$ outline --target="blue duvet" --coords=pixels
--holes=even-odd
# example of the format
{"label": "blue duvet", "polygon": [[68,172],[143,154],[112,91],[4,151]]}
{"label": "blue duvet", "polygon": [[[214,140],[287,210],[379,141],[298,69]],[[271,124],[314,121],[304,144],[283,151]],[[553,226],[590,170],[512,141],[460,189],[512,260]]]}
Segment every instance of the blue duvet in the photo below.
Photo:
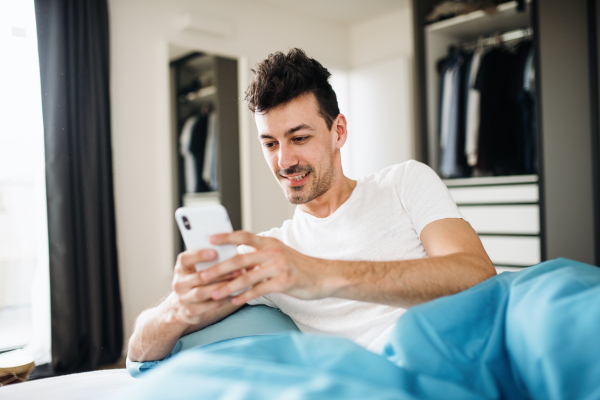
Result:
{"label": "blue duvet", "polygon": [[486,399],[600,399],[600,268],[559,258],[516,273],[504,273],[463,292],[411,308],[398,322],[382,354],[374,354],[344,339],[294,333],[234,339],[183,352],[147,374],[122,398],[168,399]]}

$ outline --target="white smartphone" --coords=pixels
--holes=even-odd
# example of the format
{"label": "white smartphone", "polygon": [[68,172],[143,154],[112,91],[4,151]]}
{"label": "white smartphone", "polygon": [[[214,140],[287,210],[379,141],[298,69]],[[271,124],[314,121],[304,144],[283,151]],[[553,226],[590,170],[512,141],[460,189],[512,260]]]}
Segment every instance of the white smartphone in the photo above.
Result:
{"label": "white smartphone", "polygon": [[210,243],[209,238],[212,234],[228,233],[233,231],[231,223],[226,210],[222,205],[217,204],[195,207],[182,207],[177,209],[175,213],[176,221],[185,244],[188,250],[197,250],[211,248],[217,251],[217,258],[211,261],[199,263],[195,265],[197,271],[204,270],[237,255],[237,250],[235,245],[214,245]]}

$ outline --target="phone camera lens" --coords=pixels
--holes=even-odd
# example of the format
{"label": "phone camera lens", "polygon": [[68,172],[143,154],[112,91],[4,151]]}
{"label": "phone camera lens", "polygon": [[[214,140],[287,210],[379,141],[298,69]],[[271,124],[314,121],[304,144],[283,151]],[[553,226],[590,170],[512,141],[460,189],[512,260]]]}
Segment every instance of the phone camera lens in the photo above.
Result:
{"label": "phone camera lens", "polygon": [[182,216],[182,220],[184,225],[187,230],[189,230],[191,229],[191,225],[189,221],[186,216]]}

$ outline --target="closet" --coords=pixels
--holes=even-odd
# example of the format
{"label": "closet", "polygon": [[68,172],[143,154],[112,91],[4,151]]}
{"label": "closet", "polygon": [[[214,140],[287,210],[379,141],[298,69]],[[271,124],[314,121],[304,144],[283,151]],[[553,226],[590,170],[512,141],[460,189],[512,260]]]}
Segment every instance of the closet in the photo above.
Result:
{"label": "closet", "polygon": [[[176,205],[191,207],[217,203],[221,204],[227,208],[234,230],[241,229],[241,194],[240,181],[238,71],[237,60],[195,52],[192,52],[171,62],[172,146],[174,150],[173,159],[173,173],[176,184],[174,191]],[[183,249],[182,241],[178,238],[179,248]]]}
{"label": "closet", "polygon": [[[529,9],[517,10],[517,2],[508,2],[498,6],[492,15],[480,10],[429,24],[424,27],[426,59],[427,109],[429,163],[444,180],[461,212],[479,235],[488,254],[497,267],[522,267],[539,263],[541,259],[539,194],[536,157],[538,151],[535,131],[524,129],[519,98],[532,69],[531,57],[534,53],[531,41],[534,33],[531,27]],[[537,99],[533,98],[529,104],[529,117],[534,115],[533,108]],[[525,143],[531,145],[525,151]]]}
{"label": "closet", "polygon": [[[420,159],[436,170],[447,186],[461,211],[479,235],[486,250],[497,267],[511,269],[525,267],[559,256],[594,263],[593,230],[594,208],[592,190],[589,114],[589,93],[586,88],[587,68],[587,50],[586,1],[569,2],[565,0],[497,2],[495,12],[489,13],[479,10],[428,23],[427,16],[441,1],[413,1],[417,79],[416,98],[417,139],[421,147]],[[473,144],[473,136],[468,136],[470,90],[476,88],[479,95],[479,143]],[[486,53],[495,57],[484,73],[466,76],[472,52],[483,51],[481,67]],[[493,97],[484,98],[486,87],[492,87]],[[476,79],[488,75],[487,86]],[[447,91],[458,87],[462,92]],[[490,71],[497,75],[489,80]]]}

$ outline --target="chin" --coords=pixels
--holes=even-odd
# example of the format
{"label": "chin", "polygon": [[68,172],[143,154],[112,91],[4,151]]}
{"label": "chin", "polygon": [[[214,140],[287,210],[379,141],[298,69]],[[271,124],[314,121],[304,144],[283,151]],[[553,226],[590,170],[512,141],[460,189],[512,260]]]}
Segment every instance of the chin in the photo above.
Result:
{"label": "chin", "polygon": [[295,205],[304,204],[307,202],[306,197],[305,195],[296,192],[292,190],[290,191],[285,191],[285,196],[288,202]]}
{"label": "chin", "polygon": [[289,203],[296,205],[299,205],[307,203],[304,198],[293,198],[295,197],[290,198],[288,197],[287,199]]}

